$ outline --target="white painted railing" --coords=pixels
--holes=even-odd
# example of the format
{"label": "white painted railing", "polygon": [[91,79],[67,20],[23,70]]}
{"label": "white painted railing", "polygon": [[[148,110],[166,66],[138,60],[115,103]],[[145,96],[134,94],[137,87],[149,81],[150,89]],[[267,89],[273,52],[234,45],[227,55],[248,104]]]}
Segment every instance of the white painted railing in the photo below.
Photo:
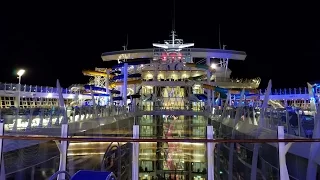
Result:
{"label": "white painted railing", "polygon": [[[25,85],[21,85],[21,92],[32,92],[49,93],[58,93],[57,88],[44,86]],[[0,83],[0,90],[9,91],[17,91],[18,89],[18,84],[9,83],[11,84],[4,83]],[[65,94],[74,94],[70,89],[66,88],[62,88],[62,93]]]}
{"label": "white painted railing", "polygon": [[[270,95],[286,95],[301,94],[308,94],[308,90],[307,87],[301,88],[301,87],[299,88],[291,88],[277,89],[273,89]],[[264,95],[266,91],[267,90],[263,90],[261,89],[259,90],[261,95]]]}

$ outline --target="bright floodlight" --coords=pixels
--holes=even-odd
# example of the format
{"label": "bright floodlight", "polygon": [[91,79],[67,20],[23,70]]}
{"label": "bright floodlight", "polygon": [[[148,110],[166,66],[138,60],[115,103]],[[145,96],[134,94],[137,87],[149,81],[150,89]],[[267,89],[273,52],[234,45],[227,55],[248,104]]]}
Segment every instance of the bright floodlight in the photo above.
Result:
{"label": "bright floodlight", "polygon": [[214,69],[216,69],[217,65],[213,63],[212,65],[211,63],[211,68]]}
{"label": "bright floodlight", "polygon": [[20,69],[17,73],[18,76],[22,76],[25,72],[25,70],[24,69]]}

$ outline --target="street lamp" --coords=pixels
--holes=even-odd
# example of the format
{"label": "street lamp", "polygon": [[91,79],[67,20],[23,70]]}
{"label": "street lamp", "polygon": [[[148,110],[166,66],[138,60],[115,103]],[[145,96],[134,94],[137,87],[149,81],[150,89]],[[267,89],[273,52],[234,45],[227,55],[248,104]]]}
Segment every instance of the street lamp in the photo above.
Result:
{"label": "street lamp", "polygon": [[18,82],[18,99],[17,104],[18,102],[18,109],[20,106],[20,99],[21,85],[21,78],[24,73],[25,73],[25,70],[24,69],[20,69],[20,71],[19,69],[17,73],[19,81]]}
{"label": "street lamp", "polygon": [[22,75],[26,72],[25,71],[24,69],[20,69],[17,73],[19,81],[19,85],[21,83],[21,79]]}

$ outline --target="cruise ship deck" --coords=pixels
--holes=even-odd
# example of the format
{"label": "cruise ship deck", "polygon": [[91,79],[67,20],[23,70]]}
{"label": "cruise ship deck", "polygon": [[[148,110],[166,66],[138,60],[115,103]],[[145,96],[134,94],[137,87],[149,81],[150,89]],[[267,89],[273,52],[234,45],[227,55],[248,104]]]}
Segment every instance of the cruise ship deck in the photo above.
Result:
{"label": "cruise ship deck", "polygon": [[111,68],[97,68],[93,70],[84,70],[82,74],[92,77],[88,85],[74,85],[66,89],[61,88],[58,80],[56,88],[49,88],[4,84],[0,84],[1,107],[0,116],[0,153],[1,167],[0,180],[9,179],[71,179],[75,180],[89,178],[93,179],[148,180],[162,179],[187,180],[210,180],[217,179],[258,180],[277,179],[311,180],[320,178],[318,171],[320,161],[319,156],[319,115],[317,107],[318,101],[318,86],[310,84],[305,88],[272,91],[271,80],[266,90],[258,90],[260,79],[239,80],[230,78],[231,72],[227,65],[233,61],[244,61],[247,53],[240,51],[193,48],[194,43],[184,43],[182,39],[177,39],[174,31],[171,39],[161,44],[154,43],[152,49],[126,50],[101,54],[103,62],[118,61],[117,65]]}

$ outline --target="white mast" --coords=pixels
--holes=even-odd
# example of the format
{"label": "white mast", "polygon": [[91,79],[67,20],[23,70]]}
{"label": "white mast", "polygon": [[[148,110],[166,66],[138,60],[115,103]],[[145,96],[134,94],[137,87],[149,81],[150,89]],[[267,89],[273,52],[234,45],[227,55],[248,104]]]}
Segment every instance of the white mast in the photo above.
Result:
{"label": "white mast", "polygon": [[[170,43],[170,39],[168,43],[166,40],[164,44],[157,43],[153,43],[153,46],[156,47],[165,49],[169,49],[180,50],[184,48],[186,48],[194,46],[194,43],[188,43],[184,44],[182,40],[182,39],[175,39],[176,33],[175,35],[175,31],[172,31],[172,39]],[[177,44],[175,44],[175,41],[177,40]]]}
{"label": "white mast", "polygon": [[173,29],[172,34],[172,44],[174,47],[175,39],[175,31]]}

